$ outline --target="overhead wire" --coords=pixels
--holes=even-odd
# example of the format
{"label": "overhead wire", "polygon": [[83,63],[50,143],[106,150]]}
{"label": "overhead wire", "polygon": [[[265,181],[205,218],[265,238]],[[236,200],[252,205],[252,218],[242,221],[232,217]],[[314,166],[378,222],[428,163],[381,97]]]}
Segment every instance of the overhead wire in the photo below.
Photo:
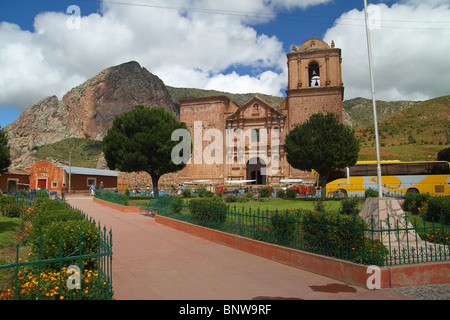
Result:
{"label": "overhead wire", "polygon": [[[338,20],[340,20],[340,25],[354,27],[364,27],[365,17],[359,18],[335,17],[311,15],[304,15],[284,13],[266,12],[242,11],[190,7],[163,5],[136,3],[108,0],[103,0],[102,2],[107,4],[114,5],[141,7],[172,10],[201,13],[243,17],[265,20],[269,19],[281,21],[292,21],[309,23],[328,24],[332,25]],[[379,29],[400,29],[423,30],[450,30],[450,20],[405,20],[379,19]],[[431,24],[449,24],[449,28],[442,26],[437,27],[435,26],[412,26],[386,25],[386,23]],[[92,2],[101,2],[98,0],[79,0],[77,1]]]}

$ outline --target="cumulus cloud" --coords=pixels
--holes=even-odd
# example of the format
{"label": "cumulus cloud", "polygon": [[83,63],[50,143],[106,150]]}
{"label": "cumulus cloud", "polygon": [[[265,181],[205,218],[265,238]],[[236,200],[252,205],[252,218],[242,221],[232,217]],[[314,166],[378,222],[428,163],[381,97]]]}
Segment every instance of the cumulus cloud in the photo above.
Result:
{"label": "cumulus cloud", "polygon": [[[331,0],[304,0],[300,1],[284,0],[267,1],[263,0],[229,0],[225,1],[195,0],[153,1],[151,5],[132,5],[140,2],[128,0],[102,2],[100,14],[83,15],[83,8],[80,4],[81,20],[73,20],[78,17],[76,12],[44,12],[35,17],[34,32],[21,30],[17,25],[5,22],[0,24],[0,68],[2,72],[0,79],[0,106],[16,106],[22,109],[46,96],[55,94],[61,98],[63,94],[107,67],[134,60],[158,76],[169,86],[207,88],[233,92],[252,91],[281,95],[285,64],[282,43],[276,38],[257,33],[252,24],[264,23],[275,18],[278,9],[304,8]],[[251,76],[229,71],[236,67],[254,68],[260,72]]]}
{"label": "cumulus cloud", "polygon": [[[70,29],[67,24],[72,15],[61,12],[44,12],[35,17],[33,32],[21,30],[19,26],[5,22],[0,23],[0,107],[15,106],[22,109],[47,96],[56,94],[59,98],[72,88],[108,67],[135,60],[170,86],[212,89],[239,93],[254,92],[281,95],[287,87],[286,54],[278,37],[257,33],[257,25],[274,20],[279,12],[324,4],[333,0],[229,0],[225,1],[207,0],[194,0],[152,1],[152,5],[129,5],[144,1],[102,1],[100,12],[86,16],[80,3],[81,15],[80,28]],[[431,0],[425,4],[417,0],[406,0],[390,7],[383,4],[376,5],[381,15],[381,28],[372,32],[377,93],[378,97],[386,99],[422,99],[447,94],[450,73],[447,55],[449,51],[450,25],[443,23],[450,15],[449,8],[443,0]],[[329,43],[334,40],[337,46],[343,49],[343,68],[346,98],[362,95],[370,98],[368,67],[363,13],[356,9],[343,14],[327,32],[324,40]],[[241,74],[237,70],[253,70]]]}
{"label": "cumulus cloud", "polygon": [[[439,0],[426,2],[412,0],[389,6],[382,4],[369,6],[369,11],[375,14],[371,18],[371,42],[375,82],[376,98],[382,100],[423,100],[450,94],[450,65],[448,57],[450,50],[450,21],[450,6]],[[325,36],[325,41],[335,40],[337,47],[343,48],[343,78],[346,89],[345,99],[362,96],[371,97],[367,43],[363,11],[353,10],[342,15],[328,31]]]}

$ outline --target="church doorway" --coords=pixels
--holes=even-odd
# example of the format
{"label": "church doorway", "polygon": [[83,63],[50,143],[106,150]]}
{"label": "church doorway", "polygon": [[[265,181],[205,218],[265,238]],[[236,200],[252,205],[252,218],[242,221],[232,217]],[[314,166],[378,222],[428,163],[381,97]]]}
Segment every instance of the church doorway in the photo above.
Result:
{"label": "church doorway", "polygon": [[247,164],[247,180],[257,180],[254,182],[252,182],[248,184],[255,185],[265,185],[266,183],[266,175],[263,174],[265,170],[266,166],[265,162],[260,158],[252,158]]}

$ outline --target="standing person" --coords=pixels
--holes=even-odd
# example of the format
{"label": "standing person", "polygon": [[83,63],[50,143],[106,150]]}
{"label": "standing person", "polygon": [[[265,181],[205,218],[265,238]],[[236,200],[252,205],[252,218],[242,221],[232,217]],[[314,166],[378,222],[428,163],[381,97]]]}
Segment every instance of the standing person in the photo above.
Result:
{"label": "standing person", "polygon": [[92,184],[89,189],[90,191],[91,196],[94,196],[95,186]]}
{"label": "standing person", "polygon": [[63,201],[65,201],[65,196],[68,191],[68,189],[65,183],[64,182],[61,190],[61,196]]}

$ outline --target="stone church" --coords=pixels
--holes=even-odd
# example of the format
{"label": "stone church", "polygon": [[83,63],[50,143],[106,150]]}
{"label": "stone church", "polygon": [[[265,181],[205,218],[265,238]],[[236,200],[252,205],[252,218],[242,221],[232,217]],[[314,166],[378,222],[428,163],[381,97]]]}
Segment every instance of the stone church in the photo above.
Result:
{"label": "stone church", "polygon": [[224,95],[201,98],[180,100],[180,121],[185,122],[190,132],[194,148],[193,156],[185,168],[176,175],[180,184],[187,181],[208,180],[215,185],[224,185],[234,181],[247,181],[252,184],[263,185],[279,185],[282,180],[301,179],[305,181],[313,178],[311,173],[294,169],[287,162],[283,147],[286,134],[298,124],[304,123],[312,114],[334,112],[342,119],[342,106],[344,91],[341,64],[341,49],[335,48],[334,41],[330,45],[319,39],[314,38],[304,42],[299,48],[293,46],[292,51],[287,54],[288,76],[288,86],[285,99],[280,106],[273,106],[256,96],[243,105],[239,106]]}

